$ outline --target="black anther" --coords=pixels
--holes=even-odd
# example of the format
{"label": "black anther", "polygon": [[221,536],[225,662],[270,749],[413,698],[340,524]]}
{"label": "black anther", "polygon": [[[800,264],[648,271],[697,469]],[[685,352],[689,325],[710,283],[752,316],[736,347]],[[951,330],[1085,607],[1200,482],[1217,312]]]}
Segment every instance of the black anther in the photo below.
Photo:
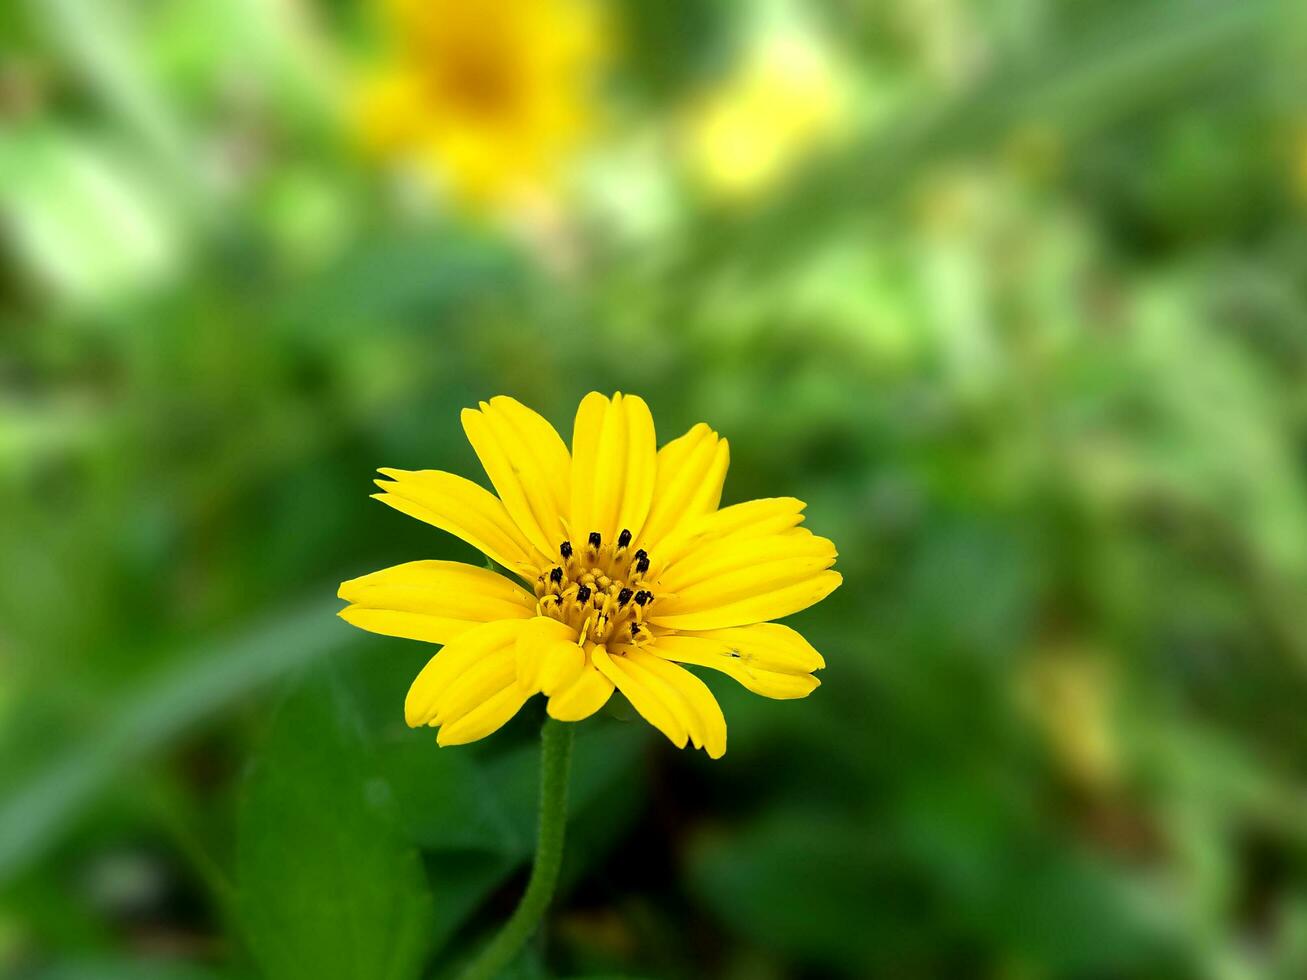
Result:
{"label": "black anther", "polygon": [[626,548],[631,542],[632,535],[629,529],[623,529],[618,538],[618,548]]}
{"label": "black anther", "polygon": [[573,550],[570,541],[564,540],[560,546],[560,554],[565,560],[572,558]]}
{"label": "black anther", "polygon": [[617,600],[619,607],[623,606],[632,599],[633,592],[630,588],[623,588],[618,592]]}
{"label": "black anther", "polygon": [[551,583],[557,584],[561,583],[563,575],[563,571],[561,567],[555,566],[550,573],[550,579]]}
{"label": "black anther", "polygon": [[597,549],[601,546],[601,534],[597,531],[593,531],[589,533],[588,541],[589,545]]}
{"label": "black anther", "polygon": [[589,587],[585,585],[581,585],[578,590],[577,595],[577,602],[580,604],[584,604],[590,599],[591,591]]}

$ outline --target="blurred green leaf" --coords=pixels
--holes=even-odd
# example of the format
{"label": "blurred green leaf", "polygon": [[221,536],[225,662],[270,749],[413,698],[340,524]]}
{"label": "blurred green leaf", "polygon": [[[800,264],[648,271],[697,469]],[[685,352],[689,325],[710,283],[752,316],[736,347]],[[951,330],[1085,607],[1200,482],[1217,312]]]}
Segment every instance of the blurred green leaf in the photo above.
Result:
{"label": "blurred green leaf", "polygon": [[216,971],[182,962],[142,959],[128,961],[87,959],[62,963],[42,969],[31,975],[31,980],[234,980],[238,975],[223,971]]}
{"label": "blurred green leaf", "polygon": [[32,280],[75,302],[105,302],[155,282],[174,268],[179,251],[181,229],[136,151],[73,131],[31,126],[14,128],[0,136],[0,208],[4,211],[16,254]]}
{"label": "blurred green leaf", "polygon": [[210,715],[292,669],[356,640],[352,632],[334,616],[336,601],[329,605],[316,601],[272,619],[166,667],[119,700],[112,714],[93,736],[72,746],[55,758],[36,766],[33,775],[12,787],[0,801],[0,882],[35,861],[78,815],[82,809],[124,769]]}
{"label": "blurred green leaf", "polygon": [[390,980],[417,977],[431,940],[432,899],[417,852],[403,839],[394,810],[392,792],[367,748],[353,708],[329,679],[306,682],[282,705],[248,780],[238,822],[237,907],[252,949],[270,980],[352,980],[364,976]]}

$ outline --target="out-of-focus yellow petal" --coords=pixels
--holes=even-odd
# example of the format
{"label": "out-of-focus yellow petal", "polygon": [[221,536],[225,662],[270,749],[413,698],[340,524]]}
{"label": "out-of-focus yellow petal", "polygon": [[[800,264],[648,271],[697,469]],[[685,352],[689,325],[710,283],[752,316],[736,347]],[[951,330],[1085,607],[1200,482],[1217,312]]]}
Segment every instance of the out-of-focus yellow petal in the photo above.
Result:
{"label": "out-of-focus yellow petal", "polygon": [[825,44],[798,23],[764,35],[755,41],[732,78],[702,99],[686,120],[684,147],[693,169],[708,188],[724,198],[750,200],[779,181],[808,154],[840,135],[847,109],[840,76]]}
{"label": "out-of-focus yellow petal", "polygon": [[355,626],[380,634],[445,644],[480,624],[500,620],[529,618],[535,611],[535,599],[521,587],[494,572],[462,563],[430,560],[406,563],[343,582],[337,595],[352,604],[338,614]]}
{"label": "out-of-focus yellow petal", "polygon": [[480,410],[467,409],[461,414],[464,429],[503,504],[525,536],[545,555],[553,555],[564,537],[562,517],[570,501],[571,460],[565,445],[552,426],[543,418],[513,399],[500,396],[480,404]]}
{"label": "out-of-focus yellow petal", "polygon": [[422,128],[421,112],[422,104],[421,79],[414,71],[396,69],[378,75],[362,86],[352,108],[361,142],[367,151],[380,154],[393,152],[417,139]]}
{"label": "out-of-focus yellow petal", "polygon": [[657,475],[650,513],[640,537],[651,550],[656,551],[660,542],[679,526],[717,509],[729,462],[729,443],[704,423],[698,423],[685,434],[662,447],[657,454]]}
{"label": "out-of-focus yellow petal", "polygon": [[374,481],[385,492],[373,496],[395,509],[455,535],[477,548],[493,560],[531,580],[543,558],[523,534],[501,501],[477,484],[453,474],[436,470],[408,471],[383,467],[380,472],[391,479]]}

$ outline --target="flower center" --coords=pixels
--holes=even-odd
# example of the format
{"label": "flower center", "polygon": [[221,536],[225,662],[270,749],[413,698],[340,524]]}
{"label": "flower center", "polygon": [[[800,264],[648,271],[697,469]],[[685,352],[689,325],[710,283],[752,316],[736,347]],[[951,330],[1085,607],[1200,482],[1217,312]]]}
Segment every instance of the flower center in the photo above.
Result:
{"label": "flower center", "polygon": [[650,559],[645,549],[631,550],[631,533],[624,529],[615,542],[604,543],[599,532],[591,532],[584,544],[574,548],[570,541],[563,541],[559,548],[560,561],[541,572],[535,584],[538,614],[559,620],[577,631],[579,644],[590,642],[606,645],[610,651],[621,645],[643,645],[653,637],[644,620],[654,601],[653,593],[642,585],[650,567]]}

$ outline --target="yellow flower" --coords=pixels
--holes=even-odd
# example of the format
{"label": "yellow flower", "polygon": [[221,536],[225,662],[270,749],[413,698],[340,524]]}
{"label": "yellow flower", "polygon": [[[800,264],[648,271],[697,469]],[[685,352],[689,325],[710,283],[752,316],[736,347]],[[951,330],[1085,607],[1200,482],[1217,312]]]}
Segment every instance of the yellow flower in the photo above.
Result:
{"label": "yellow flower", "polygon": [[380,501],[459,537],[522,579],[528,589],[491,570],[449,561],[414,561],[342,583],[339,595],[351,604],[339,615],[365,630],[445,645],[416,677],[405,702],[407,724],[438,726],[441,746],[476,741],[501,727],[538,691],[548,696],[547,712],[557,720],[578,721],[598,711],[618,688],[641,715],[681,748],[689,741],[716,759],[725,752],[727,726],[708,686],[680,664],[720,670],[757,694],[773,698],[801,698],[816,688],[823,658],[797,631],[772,621],[822,600],[840,584],[834,544],[800,527],[804,502],[788,497],[760,499],[718,509],[728,462],[728,443],[702,422],[658,450],[649,407],[637,396],[586,395],[576,414],[571,453],[549,422],[510,397],[497,397],[462,415],[463,427],[498,495],[447,471],[382,469]]}
{"label": "yellow flower", "polygon": [[765,36],[754,44],[733,77],[691,109],[685,130],[685,152],[694,171],[708,188],[725,198],[749,200],[775,184],[808,154],[828,141],[842,128],[847,106],[837,72],[820,43],[797,28]]}
{"label": "yellow flower", "polygon": [[364,142],[378,154],[415,158],[433,168],[460,196],[481,204],[550,191],[589,127],[592,85],[602,45],[590,6],[582,0],[497,0],[493,5],[462,0],[386,0],[391,39],[390,64],[363,87],[358,118]]}

